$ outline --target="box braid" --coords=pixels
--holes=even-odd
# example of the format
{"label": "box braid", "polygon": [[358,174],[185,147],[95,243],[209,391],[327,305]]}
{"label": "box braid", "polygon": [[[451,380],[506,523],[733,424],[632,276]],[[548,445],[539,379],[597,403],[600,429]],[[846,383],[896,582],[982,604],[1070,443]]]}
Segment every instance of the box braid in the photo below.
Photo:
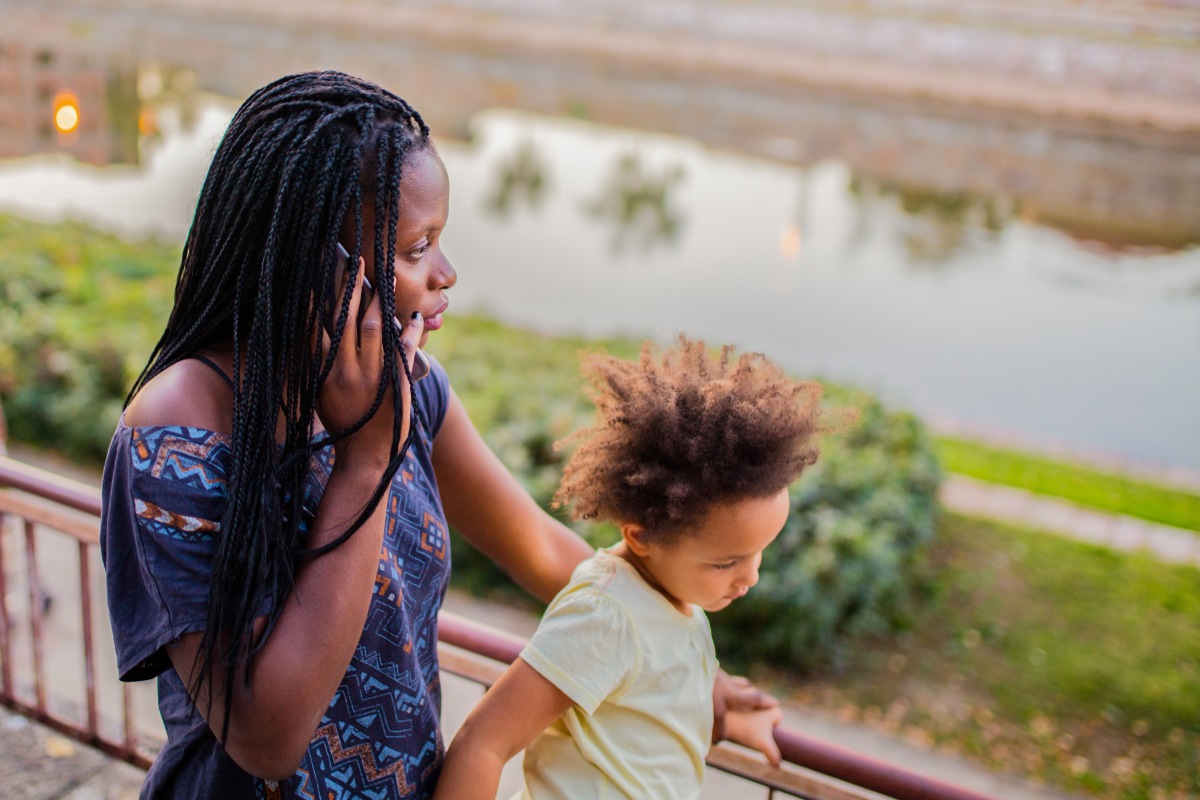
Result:
{"label": "box braid", "polygon": [[[127,399],[167,367],[219,342],[234,341],[233,370],[235,382],[231,451],[225,506],[216,540],[205,631],[199,653],[193,697],[218,664],[226,669],[225,708],[231,708],[235,670],[245,667],[270,632],[293,585],[296,562],[340,546],[370,517],[403,459],[419,420],[410,406],[410,437],[402,444],[403,403],[395,403],[390,465],[364,509],[346,532],[320,549],[306,549],[302,529],[304,487],[313,453],[358,431],[380,408],[390,384],[396,398],[402,398],[400,372],[408,373],[395,326],[383,325],[384,373],[371,409],[352,427],[314,439],[315,402],[336,356],[348,320],[350,293],[345,292],[334,320],[326,320],[324,297],[341,289],[333,286],[338,238],[347,214],[353,213],[355,234],[348,246],[347,286],[356,282],[363,245],[362,203],[374,198],[376,286],[385,320],[395,315],[394,266],[401,171],[407,156],[430,146],[428,126],[405,101],[375,85],[338,72],[313,72],[284,77],[255,92],[235,114],[210,165],[183,253],[173,308],[166,329]],[[333,330],[327,356],[312,346],[326,326]],[[253,624],[264,612],[269,617],[266,632],[255,642]],[[276,427],[281,416],[286,430],[281,448],[276,443]]]}

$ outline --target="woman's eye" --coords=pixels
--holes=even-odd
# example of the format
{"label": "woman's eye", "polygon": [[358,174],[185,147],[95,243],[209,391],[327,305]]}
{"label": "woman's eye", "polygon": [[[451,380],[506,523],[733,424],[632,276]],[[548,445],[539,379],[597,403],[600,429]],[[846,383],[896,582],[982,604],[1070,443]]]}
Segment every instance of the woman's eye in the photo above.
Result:
{"label": "woman's eye", "polygon": [[429,249],[430,245],[429,241],[424,241],[413,249],[409,251],[408,255],[414,258],[418,258],[424,254]]}

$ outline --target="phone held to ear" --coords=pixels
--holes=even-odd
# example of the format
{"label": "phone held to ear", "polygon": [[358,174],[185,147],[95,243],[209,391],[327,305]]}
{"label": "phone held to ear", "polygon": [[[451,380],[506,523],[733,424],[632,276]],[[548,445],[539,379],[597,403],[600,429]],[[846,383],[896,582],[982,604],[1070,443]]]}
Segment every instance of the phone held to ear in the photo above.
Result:
{"label": "phone held to ear", "polygon": [[[326,318],[332,325],[332,320],[336,319],[336,290],[343,284],[349,254],[340,242],[336,245],[339,256],[334,278],[335,296],[327,299],[327,309]],[[429,374],[430,366],[428,358],[418,346],[415,350],[413,363],[410,372],[413,383],[418,382]],[[404,327],[400,320],[393,316],[393,323],[398,334],[403,334]],[[373,287],[364,274],[363,280],[365,291],[374,293]],[[363,303],[364,308],[369,301],[370,295],[364,294]]]}

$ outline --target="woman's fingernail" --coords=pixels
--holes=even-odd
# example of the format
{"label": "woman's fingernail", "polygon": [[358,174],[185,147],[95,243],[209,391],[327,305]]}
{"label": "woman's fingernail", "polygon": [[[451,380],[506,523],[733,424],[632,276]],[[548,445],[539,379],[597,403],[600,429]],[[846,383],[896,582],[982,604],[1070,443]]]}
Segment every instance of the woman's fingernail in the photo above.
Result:
{"label": "woman's fingernail", "polygon": [[411,316],[411,321],[421,321],[422,319],[421,313],[415,310]]}

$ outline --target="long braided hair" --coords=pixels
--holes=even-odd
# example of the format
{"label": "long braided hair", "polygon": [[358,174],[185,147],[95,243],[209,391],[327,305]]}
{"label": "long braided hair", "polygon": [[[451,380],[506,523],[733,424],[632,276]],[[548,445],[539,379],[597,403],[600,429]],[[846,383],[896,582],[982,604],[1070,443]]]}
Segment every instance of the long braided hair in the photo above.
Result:
{"label": "long braided hair", "polygon": [[[400,371],[410,371],[399,353],[399,334],[392,325],[383,325],[383,375],[372,408],[352,427],[314,439],[316,400],[338,350],[350,308],[348,290],[330,320],[323,298],[341,289],[335,286],[336,246],[348,213],[354,215],[354,239],[348,242],[347,286],[355,285],[364,243],[362,204],[374,199],[373,253],[383,320],[395,316],[394,267],[401,170],[407,156],[430,146],[428,126],[405,101],[373,84],[339,72],[313,72],[283,77],[255,92],[234,115],[209,168],[183,254],[173,308],[164,333],[126,401],[164,369],[206,347],[233,341],[234,407],[226,502],[216,539],[205,630],[197,660],[192,697],[217,663],[226,669],[225,708],[231,708],[236,668],[246,666],[271,630],[293,585],[297,561],[339,546],[366,521],[386,491],[409,446],[399,441],[403,418]],[[358,431],[380,408],[390,383],[395,401],[390,465],[366,507],[345,533],[318,550],[306,550],[302,525],[304,486],[314,452]],[[269,598],[268,626],[256,645],[253,626]],[[309,343],[320,339],[323,326],[333,330],[327,356]],[[281,418],[285,429],[283,446],[277,446],[276,429]],[[228,735],[228,712],[221,739]]]}

